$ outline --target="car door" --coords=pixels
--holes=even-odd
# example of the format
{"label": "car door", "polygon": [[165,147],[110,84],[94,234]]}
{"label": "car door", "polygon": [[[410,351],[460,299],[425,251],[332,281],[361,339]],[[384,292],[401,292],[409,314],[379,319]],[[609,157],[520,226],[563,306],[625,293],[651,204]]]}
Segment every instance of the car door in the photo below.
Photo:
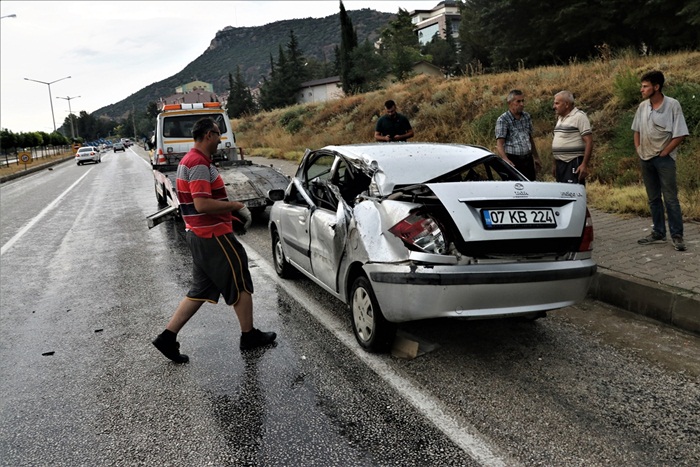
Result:
{"label": "car door", "polygon": [[279,221],[280,225],[280,239],[284,245],[287,258],[294,266],[311,274],[309,244],[310,240],[309,233],[309,224],[310,218],[316,207],[305,192],[302,184],[298,178],[294,178],[289,190],[285,197],[284,202],[279,205],[280,211]]}
{"label": "car door", "polygon": [[342,198],[337,186],[331,181],[335,179],[334,174],[347,171],[347,165],[343,159],[331,154],[319,156],[315,161],[324,165],[329,162],[328,156],[333,157],[333,165],[327,177],[311,181],[314,196],[323,197],[323,201],[318,202],[318,208],[312,213],[309,225],[310,245],[310,258],[313,275],[332,291],[337,292],[338,288],[337,276],[341,259],[344,252],[347,236],[350,209]]}

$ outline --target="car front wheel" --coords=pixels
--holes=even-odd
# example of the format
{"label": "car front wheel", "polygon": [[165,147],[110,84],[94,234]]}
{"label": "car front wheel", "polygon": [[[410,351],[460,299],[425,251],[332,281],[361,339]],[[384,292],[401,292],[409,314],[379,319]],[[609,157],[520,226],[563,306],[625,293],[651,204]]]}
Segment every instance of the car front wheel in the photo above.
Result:
{"label": "car front wheel", "polygon": [[282,278],[288,279],[292,277],[294,272],[293,270],[293,266],[288,263],[285,256],[278,231],[274,229],[271,234],[272,238],[272,251],[273,261],[276,273]]}
{"label": "car front wheel", "polygon": [[385,352],[391,347],[396,331],[396,325],[387,321],[384,317],[377,301],[369,280],[364,276],[360,276],[353,282],[350,300],[350,309],[352,313],[352,325],[355,336],[359,344],[365,349],[372,352]]}

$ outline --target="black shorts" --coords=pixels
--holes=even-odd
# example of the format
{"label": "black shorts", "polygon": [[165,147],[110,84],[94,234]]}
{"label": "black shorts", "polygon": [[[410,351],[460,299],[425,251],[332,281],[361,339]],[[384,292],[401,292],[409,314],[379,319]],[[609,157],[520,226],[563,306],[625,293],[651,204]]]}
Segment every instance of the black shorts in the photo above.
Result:
{"label": "black shorts", "polygon": [[579,180],[578,175],[575,171],[583,161],[583,156],[574,159],[568,162],[566,162],[556,159],[555,160],[556,181],[563,183],[577,183],[585,185],[585,179]]}
{"label": "black shorts", "polygon": [[217,304],[220,295],[223,296],[227,305],[234,305],[238,302],[241,292],[247,292],[253,295],[253,285],[248,266],[248,259],[244,248],[232,233],[212,238],[198,238],[193,232],[188,231],[186,236],[193,260],[193,280],[192,285],[186,296],[191,299],[198,300],[205,300]]}

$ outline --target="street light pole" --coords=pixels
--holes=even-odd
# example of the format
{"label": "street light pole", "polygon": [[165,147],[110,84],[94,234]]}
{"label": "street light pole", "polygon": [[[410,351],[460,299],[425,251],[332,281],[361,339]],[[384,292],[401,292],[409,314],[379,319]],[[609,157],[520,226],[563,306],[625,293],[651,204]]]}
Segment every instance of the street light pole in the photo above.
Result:
{"label": "street light pole", "polygon": [[10,15],[1,16],[0,19],[9,18],[15,18],[18,16],[15,14],[8,14]]}
{"label": "street light pole", "polygon": [[82,96],[66,97],[62,97],[58,96],[55,98],[59,99],[63,99],[68,101],[69,109],[69,115],[71,126],[71,135],[74,140],[76,136],[74,126],[72,111],[71,105],[70,103],[71,99],[73,99],[81,97]]}
{"label": "street light pole", "polygon": [[56,132],[56,128],[54,112],[52,100],[51,90],[50,85],[55,83],[59,81],[71,78],[71,76],[68,76],[51,82],[47,82],[26,78],[23,79],[36,82],[43,84],[46,84],[48,87],[50,101],[54,132]]}

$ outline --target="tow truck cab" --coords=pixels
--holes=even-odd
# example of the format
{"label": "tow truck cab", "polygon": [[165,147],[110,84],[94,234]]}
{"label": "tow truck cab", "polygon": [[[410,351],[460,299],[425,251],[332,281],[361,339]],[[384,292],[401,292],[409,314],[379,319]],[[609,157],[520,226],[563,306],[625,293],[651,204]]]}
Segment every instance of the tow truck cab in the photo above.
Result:
{"label": "tow truck cab", "polygon": [[173,104],[165,105],[157,118],[157,126],[155,132],[155,144],[152,162],[154,166],[177,165],[182,158],[194,145],[192,134],[192,129],[196,121],[204,117],[210,117],[215,121],[221,132],[220,139],[221,139],[215,159],[232,161],[239,159],[235,143],[235,137],[228,118],[220,103],[194,103],[190,104]]}
{"label": "tow truck cab", "polygon": [[212,158],[225,182],[228,198],[243,202],[254,215],[263,211],[277,199],[279,193],[283,193],[289,183],[289,179],[280,171],[270,166],[258,165],[244,159],[242,150],[236,147],[235,137],[228,117],[219,103],[166,104],[157,118],[157,124],[152,143],[153,152],[151,158],[155,184],[155,191],[160,210],[147,218],[149,228],[159,224],[167,217],[179,214],[179,204],[176,191],[176,176],[179,162],[194,145],[192,129],[196,121],[204,117],[210,117],[215,121],[221,132],[219,146]]}

